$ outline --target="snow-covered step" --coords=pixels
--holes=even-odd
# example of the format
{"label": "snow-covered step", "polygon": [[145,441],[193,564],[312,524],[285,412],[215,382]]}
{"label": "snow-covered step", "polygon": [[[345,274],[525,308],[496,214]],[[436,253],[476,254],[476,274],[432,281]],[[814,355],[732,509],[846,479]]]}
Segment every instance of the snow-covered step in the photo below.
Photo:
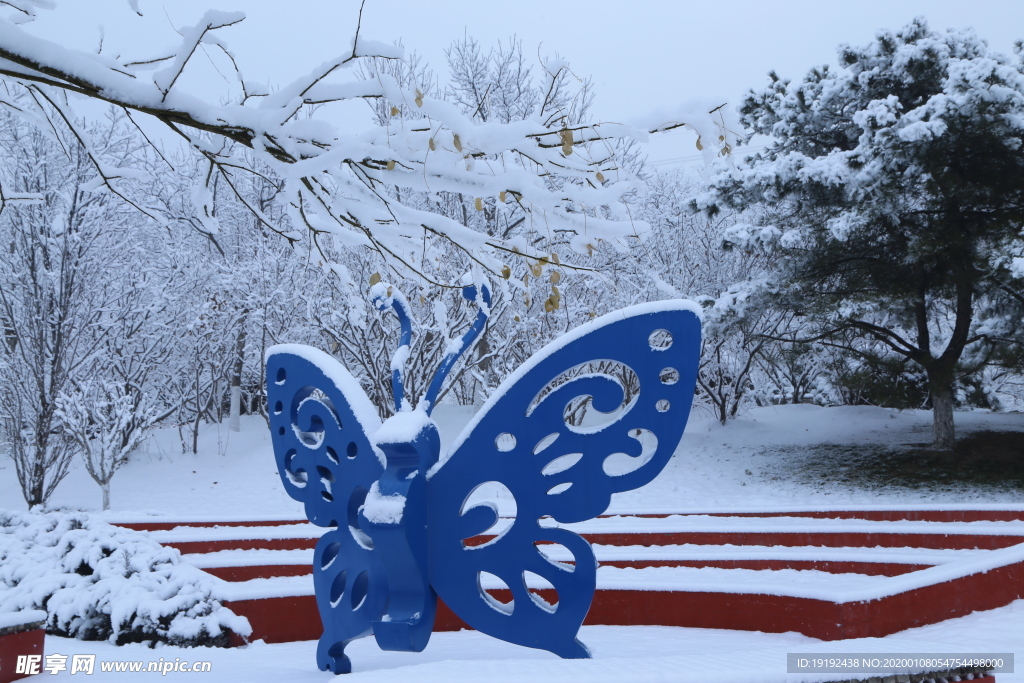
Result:
{"label": "snow-covered step", "polygon": [[[889,505],[883,508],[873,505],[812,505],[765,508],[728,507],[711,510],[704,508],[680,508],[638,513],[629,516],[644,518],[662,518],[680,515],[742,517],[802,517],[883,521],[922,521],[945,522],[1002,521],[1024,521],[1024,504],[994,504],[972,503],[950,504],[935,504]],[[156,515],[141,520],[136,516],[125,516],[109,512],[104,519],[113,524],[143,531],[172,529],[181,526],[205,527],[220,526],[268,526],[306,524],[305,518],[282,519],[276,516],[249,515],[245,517],[178,516]],[[597,519],[617,517],[622,514],[602,515]]]}
{"label": "snow-covered step", "polygon": [[[810,570],[762,570],[673,567],[626,568],[600,567],[597,571],[597,590],[630,591],[669,591],[755,593],[826,599],[849,590],[879,588],[889,577],[868,576],[859,574],[836,574]],[[280,577],[225,583],[220,594],[229,601],[255,600],[276,597],[313,596],[314,592],[312,576],[299,577]],[[507,586],[487,574],[481,578],[481,587],[498,595],[507,603]],[[546,583],[529,574],[525,585],[542,593],[549,590]]]}
{"label": "snow-covered step", "polygon": [[301,576],[286,576],[266,578],[260,578],[237,582],[226,581],[221,586],[219,593],[227,600],[233,602],[245,600],[255,600],[278,597],[313,596],[314,592],[312,573]]}
{"label": "snow-covered step", "polygon": [[1001,521],[1024,520],[1024,505],[999,503],[991,504],[968,503],[956,504],[926,504],[892,505],[881,508],[875,505],[847,505],[841,506],[813,505],[779,507],[774,509],[761,507],[755,508],[734,507],[711,510],[697,508],[693,509],[677,509],[660,512],[651,511],[636,515],[643,517],[663,517],[671,515],[701,515],[762,518],[775,516],[844,519],[859,519],[877,521],[923,521],[946,522]]}
{"label": "snow-covered step", "polygon": [[[730,545],[714,546],[693,544],[657,546],[612,546],[593,543],[592,547],[599,560],[611,561],[622,559],[736,560],[753,559],[794,560],[814,560],[838,562],[870,562],[936,565],[986,554],[988,550],[964,549],[924,549],[907,547],[899,548],[878,547],[874,548],[839,548],[808,546],[799,547],[781,546],[740,546]],[[562,562],[570,553],[561,546],[542,546],[545,555]]]}
{"label": "snow-covered step", "polygon": [[[853,547],[909,547],[939,549],[996,549],[1024,542],[1024,520],[952,522],[918,521],[881,521],[857,519],[771,516],[763,518],[702,515],[670,515],[666,516],[614,516],[564,526],[582,535],[592,543],[603,545],[755,545]],[[242,549],[297,550],[313,548],[323,529],[308,523],[270,526],[201,526],[183,525],[149,532],[156,541],[190,554]],[[513,520],[501,519],[488,533],[466,540],[469,545],[484,543],[510,525]],[[542,525],[554,527],[562,526],[552,520],[542,520]]]}
{"label": "snow-covered step", "polygon": [[[561,525],[551,520],[541,522],[542,526],[568,528],[582,535],[592,543],[607,545],[759,545],[849,547],[906,547],[940,549],[998,549],[1024,542],[1024,520],[959,522],[897,521],[773,516],[763,518],[702,515],[669,515],[664,517],[619,516],[596,519],[581,523]],[[500,520],[490,534],[500,533],[509,520]],[[482,536],[466,541],[470,544],[486,542],[490,537]]]}
{"label": "snow-covered step", "polygon": [[124,518],[114,514],[108,514],[104,519],[112,524],[140,531],[147,531],[168,530],[183,526],[190,527],[238,526],[247,527],[272,526],[284,526],[308,523],[306,519],[282,519],[276,516],[249,516],[243,519],[231,517],[216,518],[193,516],[156,516],[142,521],[135,518]]}
{"label": "snow-covered step", "polygon": [[[595,518],[584,522],[563,524],[547,518],[541,519],[541,526],[557,528],[564,527],[582,533],[649,533],[687,531],[784,532],[859,532],[909,534],[1024,535],[1024,520],[1011,520],[993,521],[989,520],[944,522],[921,520],[873,520],[857,518],[825,518],[779,515],[756,517],[741,515],[727,515],[689,514],[660,516],[644,515],[619,515]],[[497,531],[513,520],[502,518],[498,524]]]}
{"label": "snow-covered step", "polygon": [[314,554],[313,550],[301,549],[303,550],[228,550],[199,554],[186,554],[182,556],[183,560],[203,569],[214,567],[271,565],[312,564]]}
{"label": "snow-covered step", "polygon": [[[1024,596],[1024,544],[1011,548],[969,553],[945,563],[896,576],[830,573],[821,571],[728,569],[712,567],[662,567],[628,568],[601,566],[597,573],[597,589],[586,624],[633,625],[649,624],[778,632],[797,631],[812,637],[827,639],[878,636],[1006,604]],[[223,583],[225,605],[250,619],[255,635],[271,642],[318,637],[320,627],[310,575]],[[436,630],[456,630],[466,626],[443,605],[439,606]],[[483,586],[497,600],[508,603],[510,591],[482,576]],[[559,599],[551,588],[527,584],[550,603]]]}
{"label": "snow-covered step", "polygon": [[[990,551],[978,550],[934,550],[911,548],[834,548],[812,547],[705,545],[619,546],[596,544],[592,546],[600,566],[625,568],[680,567],[762,570],[809,570],[840,574],[861,574],[873,576],[893,576],[923,569]],[[553,560],[567,562],[572,560],[571,554],[563,546],[540,546],[545,555]]]}
{"label": "snow-covered step", "polygon": [[[785,569],[822,571],[837,574],[861,574],[877,576],[893,576],[987,552],[975,550],[925,550],[910,548],[830,548],[808,547],[673,545],[665,546],[619,546],[593,545],[595,556],[602,567],[715,567],[724,569],[779,570]],[[313,550],[265,550],[249,549],[184,555],[183,560],[220,578],[233,582],[285,576],[304,576],[312,573]],[[540,547],[551,560],[571,563],[574,559],[566,548],[556,545],[544,545]]]}
{"label": "snow-covered step", "polygon": [[225,550],[208,553],[186,554],[182,556],[182,560],[226,581],[243,581],[260,578],[268,578],[284,576],[302,576],[311,574],[314,553],[313,549],[289,550],[276,550],[251,549],[247,550]]}
{"label": "snow-covered step", "polygon": [[[755,570],[740,568],[696,567],[620,567],[601,565],[597,571],[597,590],[715,592],[776,595],[842,602],[862,602],[936,584],[1018,563],[1024,565],[1024,544],[1018,547],[992,551],[975,552],[945,563],[898,576],[870,575],[855,573],[836,573],[813,570]],[[307,575],[256,579],[222,584],[225,598],[232,601],[314,594],[311,573]],[[501,589],[502,585],[488,582],[494,580],[484,574],[480,582],[484,589]],[[542,582],[534,585],[535,575],[528,574],[526,579],[528,587],[541,589],[547,585]]]}
{"label": "snow-covered step", "polygon": [[[777,600],[792,593],[816,596],[846,589],[870,588],[878,583],[878,578],[854,574],[837,575],[813,571],[759,571],[727,569],[661,568],[628,569],[601,566],[597,573],[597,590],[586,624],[651,623],[684,619],[680,615],[693,611],[685,605],[696,597],[703,607],[718,611],[742,595],[721,591],[722,586],[740,587],[749,584],[753,590],[742,594],[743,599],[760,599],[759,592],[771,595]],[[318,638],[322,629],[316,605],[312,576],[280,577],[222,584],[220,592],[225,606],[248,618],[253,628],[252,638],[274,643]],[[445,631],[468,627],[441,602],[434,630]],[[483,576],[482,587],[494,598],[504,603],[511,601],[510,591]],[[536,583],[530,578],[527,585],[550,603],[558,602],[557,595],[543,584]],[[729,628],[743,628],[748,623],[741,620]],[[669,605],[674,615],[663,614]]]}
{"label": "snow-covered step", "polygon": [[300,550],[313,548],[326,529],[311,524],[307,523],[269,526],[200,526],[182,525],[169,529],[164,529],[147,532],[152,538],[163,545],[176,548],[184,554],[210,553],[225,550],[266,549],[264,550]]}

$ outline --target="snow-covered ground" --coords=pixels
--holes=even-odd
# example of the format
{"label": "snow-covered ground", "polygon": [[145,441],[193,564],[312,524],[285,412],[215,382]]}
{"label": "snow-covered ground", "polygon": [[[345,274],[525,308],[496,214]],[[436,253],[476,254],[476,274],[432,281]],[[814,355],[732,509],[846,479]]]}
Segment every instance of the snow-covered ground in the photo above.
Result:
{"label": "snow-covered ground", "polygon": [[[863,490],[811,481],[797,482],[786,478],[779,468],[794,457],[794,447],[825,443],[852,444],[862,443],[885,444],[920,443],[930,441],[931,415],[928,411],[899,411],[870,407],[821,407],[806,404],[753,409],[724,427],[696,412],[691,419],[679,450],[659,477],[645,487],[615,496],[609,513],[704,511],[747,508],[753,509],[865,505],[1024,503],[1024,494],[964,489],[936,496],[933,492]],[[287,496],[277,476],[267,424],[261,417],[242,417],[242,431],[233,434],[226,425],[208,425],[200,432],[199,455],[182,454],[176,429],[158,431],[113,479],[111,492],[112,520],[161,515],[200,519],[247,517],[259,519],[303,518],[301,505]],[[50,500],[51,505],[97,511],[101,501],[100,490],[78,462]],[[963,412],[955,415],[960,435],[983,429],[1024,431],[1024,413]],[[472,408],[441,406],[436,411],[443,446],[453,440],[472,416]],[[11,460],[0,458],[0,509],[25,509]]]}
{"label": "snow-covered ground", "polygon": [[[583,626],[579,638],[592,649],[593,660],[561,660],[547,652],[514,646],[472,631],[434,634],[424,653],[381,652],[371,638],[356,641],[347,647],[355,671],[343,681],[493,681],[619,683],[629,681],[682,681],[726,683],[808,683],[839,678],[843,675],[787,674],[787,653],[805,652],[888,653],[1016,653],[1019,661],[1024,655],[1024,599],[1001,608],[906,631],[884,638],[823,642],[796,633],[776,634],[650,626],[643,627]],[[331,680],[331,674],[315,670],[315,641],[268,645],[260,642],[241,649],[227,650],[163,647],[152,650],[138,645],[115,647],[108,644],[47,637],[46,652],[70,655],[78,653],[96,654],[97,674],[101,662],[126,661],[211,661],[210,674],[168,673],[167,679],[242,681],[249,683],[299,683]],[[154,681],[154,673],[107,673],[111,681]],[[998,673],[998,683],[1024,682],[1024,662],[1017,662],[1017,673]],[[79,680],[66,671],[53,676],[44,674],[45,681]]]}
{"label": "snow-covered ground", "polygon": [[[371,637],[348,647],[358,680],[472,680],[701,681],[772,682],[823,681],[829,676],[786,674],[786,652],[986,653],[1013,652],[1024,657],[1024,599],[1005,607],[876,639],[823,642],[794,633],[776,634],[664,627],[584,626],[579,637],[593,649],[594,661],[563,661],[545,652],[516,647],[473,632],[437,633],[424,654],[380,652]],[[801,456],[801,447],[819,444],[899,444],[928,442],[931,428],[930,413],[861,407],[824,408],[802,405],[755,409],[724,427],[695,414],[675,458],[655,481],[643,488],[614,498],[611,513],[837,508],[865,505],[974,507],[995,504],[1024,507],[1024,495],[1010,491],[996,493],[967,489],[943,493],[872,490],[787,478],[785,463]],[[286,496],[278,479],[265,421],[243,417],[241,433],[232,433],[224,426],[207,426],[200,436],[200,455],[183,454],[175,430],[158,431],[113,481],[111,520],[167,516],[182,521],[222,518],[302,518],[301,506]],[[235,650],[125,647],[47,637],[47,654],[97,654],[97,676],[119,681],[152,680],[153,673],[100,673],[100,661],[211,661],[211,681],[324,681],[330,675],[316,670],[314,641],[271,645],[260,642]],[[101,491],[77,465],[51,498],[51,505],[97,510]],[[1024,432],[1024,414],[957,413],[959,434],[985,429]],[[0,459],[0,509],[25,509],[11,461]],[[443,443],[450,443],[471,417],[471,409],[440,407],[437,412]],[[1024,658],[1017,674],[998,674],[999,683],[1024,680]],[[57,681],[72,675],[66,671],[45,678]],[[169,677],[196,677],[191,673],[170,673]]]}

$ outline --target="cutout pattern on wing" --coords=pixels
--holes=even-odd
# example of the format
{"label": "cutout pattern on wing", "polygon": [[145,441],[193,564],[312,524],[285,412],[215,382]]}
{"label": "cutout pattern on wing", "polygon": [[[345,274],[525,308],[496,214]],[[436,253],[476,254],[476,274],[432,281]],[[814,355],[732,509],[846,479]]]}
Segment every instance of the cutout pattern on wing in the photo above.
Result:
{"label": "cutout pattern on wing", "polygon": [[361,527],[359,511],[371,487],[384,471],[383,456],[367,437],[381,426],[370,401],[346,369],[332,357],[316,349],[296,344],[271,347],[266,360],[266,384],[273,445],[281,481],[289,495],[304,504],[308,519],[319,526],[337,527],[322,536],[315,550],[313,574],[318,606],[325,629],[318,648],[318,666],[341,674],[351,668],[343,649],[349,641],[368,634],[373,621],[382,618],[388,599],[387,578],[369,535]]}
{"label": "cutout pattern on wing", "polygon": [[[430,580],[443,601],[471,627],[507,641],[548,650],[565,658],[590,656],[575,636],[592,602],[597,567],[589,544],[573,532],[540,524],[543,517],[565,524],[590,519],[606,511],[613,493],[634,489],[651,481],[664,467],[680,442],[692,403],[700,349],[699,309],[691,302],[671,301],[642,305],[615,312],[578,329],[537,353],[499,388],[455,444],[448,459],[432,470],[429,481]],[[515,499],[516,517],[499,521],[496,507],[472,503],[471,497],[481,486],[507,490]],[[495,538],[485,542],[478,536],[490,528]],[[559,553],[544,552],[560,545]]]}

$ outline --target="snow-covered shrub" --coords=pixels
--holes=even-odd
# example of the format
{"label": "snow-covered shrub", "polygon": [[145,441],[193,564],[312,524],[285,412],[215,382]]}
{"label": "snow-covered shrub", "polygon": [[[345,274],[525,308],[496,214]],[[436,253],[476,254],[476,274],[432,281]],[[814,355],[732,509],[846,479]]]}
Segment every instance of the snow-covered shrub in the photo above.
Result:
{"label": "snow-covered shrub", "polygon": [[214,579],[197,569],[181,562],[178,550],[164,547],[139,532],[109,525],[79,512],[20,513],[0,511],[0,612],[34,609],[47,611],[47,633],[86,640],[105,640],[117,644],[132,642],[163,642],[187,646],[207,645],[226,646],[231,632],[246,636],[252,633],[248,621],[219,604]]}
{"label": "snow-covered shrub", "polygon": [[[1021,411],[1024,407],[1024,375],[1010,370],[990,366],[985,368],[983,372],[979,374],[976,391],[982,394],[985,400],[983,405],[995,411]],[[981,400],[976,402],[981,405]]]}
{"label": "snow-covered shrub", "polygon": [[928,406],[929,393],[926,374],[902,357],[877,349],[872,350],[862,346],[860,355],[837,352],[832,354],[826,363],[823,378],[828,389],[830,403],[838,405],[869,405],[898,409],[920,409]]}

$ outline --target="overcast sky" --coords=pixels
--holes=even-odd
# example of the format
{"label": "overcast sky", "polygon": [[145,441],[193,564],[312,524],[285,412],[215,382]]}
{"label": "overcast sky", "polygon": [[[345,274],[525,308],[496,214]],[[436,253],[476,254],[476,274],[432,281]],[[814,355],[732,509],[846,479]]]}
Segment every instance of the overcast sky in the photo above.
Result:
{"label": "overcast sky", "polygon": [[[698,2],[687,0],[515,0],[509,3],[492,0],[366,0],[362,36],[387,42],[402,41],[408,51],[420,52],[442,76],[446,73],[443,49],[467,32],[486,45],[516,35],[530,54],[567,57],[577,75],[593,77],[597,97],[593,114],[599,120],[622,120],[692,98],[738,102],[747,89],[765,84],[769,69],[797,79],[813,66],[834,62],[837,44],[867,44],[879,28],[897,28],[923,14],[935,29],[971,26],[996,49],[1009,52],[1015,40],[1024,37],[1024,0],[859,0],[851,3],[826,0],[718,0]],[[125,0],[59,0],[59,11],[48,12],[29,30],[54,37],[67,45],[95,51],[103,25],[107,50],[113,46],[130,50],[133,56],[174,44],[176,37],[170,28],[195,24],[207,8],[245,11],[248,19],[220,34],[238,54],[245,76],[278,86],[312,69],[315,65],[342,52],[355,27],[360,2],[354,0],[137,0],[144,17],[136,17]],[[677,133],[648,148],[652,159],[662,160],[696,156],[687,137]],[[212,70],[202,78],[217,80]]]}

